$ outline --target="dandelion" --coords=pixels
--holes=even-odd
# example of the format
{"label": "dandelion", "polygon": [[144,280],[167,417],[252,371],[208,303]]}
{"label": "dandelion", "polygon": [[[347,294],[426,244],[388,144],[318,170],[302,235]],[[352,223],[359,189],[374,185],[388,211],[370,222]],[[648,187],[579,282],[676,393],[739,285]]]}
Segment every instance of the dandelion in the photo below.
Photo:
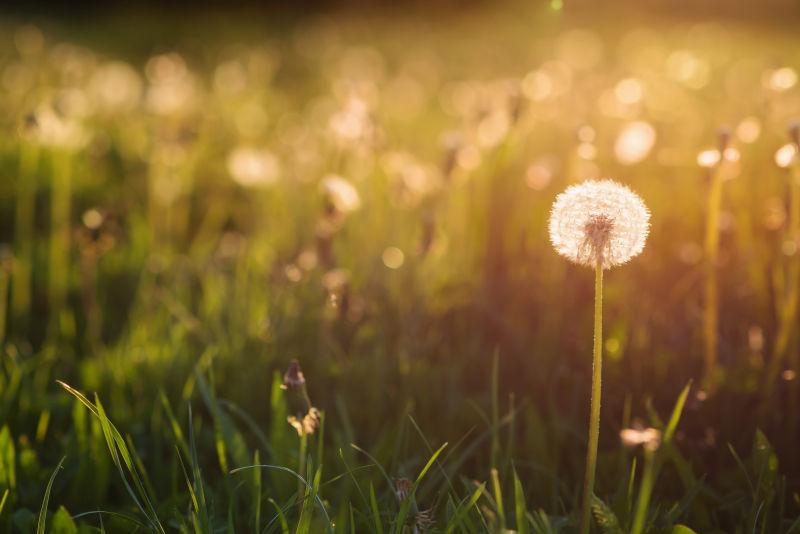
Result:
{"label": "dandelion", "polygon": [[625,263],[642,251],[648,234],[649,226],[649,211],[640,198],[628,188],[611,180],[585,182],[571,187],[557,197],[552,210],[549,227],[551,241],[557,252],[575,263],[591,267],[599,265],[604,269]]}
{"label": "dandelion", "polygon": [[599,435],[602,363],[602,293],[604,269],[625,263],[642,251],[649,231],[649,211],[640,197],[628,188],[611,180],[585,182],[570,187],[556,198],[552,210],[549,226],[551,242],[558,253],[571,261],[595,269],[595,293],[593,363],[589,437],[583,493],[581,532],[587,534],[590,528],[591,504],[594,483]]}

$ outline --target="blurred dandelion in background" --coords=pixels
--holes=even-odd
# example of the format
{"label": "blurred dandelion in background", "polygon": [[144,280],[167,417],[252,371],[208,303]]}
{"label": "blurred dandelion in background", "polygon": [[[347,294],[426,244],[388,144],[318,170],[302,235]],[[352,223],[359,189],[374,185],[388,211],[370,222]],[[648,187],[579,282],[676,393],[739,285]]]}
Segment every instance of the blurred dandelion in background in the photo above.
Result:
{"label": "blurred dandelion in background", "polygon": [[268,187],[277,181],[280,171],[280,165],[277,157],[270,150],[245,147],[239,147],[229,154],[227,162],[228,171],[235,182],[245,187]]}
{"label": "blurred dandelion in background", "polygon": [[340,176],[336,175],[327,175],[320,183],[320,189],[333,208],[340,214],[348,214],[359,209],[361,205],[361,198],[356,188],[349,182]]}

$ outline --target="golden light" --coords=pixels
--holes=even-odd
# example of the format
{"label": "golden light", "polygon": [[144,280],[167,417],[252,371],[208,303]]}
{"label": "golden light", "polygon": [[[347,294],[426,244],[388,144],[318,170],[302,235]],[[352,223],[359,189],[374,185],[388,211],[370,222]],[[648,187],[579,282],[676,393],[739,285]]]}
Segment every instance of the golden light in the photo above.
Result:
{"label": "golden light", "polygon": [[534,190],[539,191],[547,187],[552,180],[553,174],[549,167],[539,162],[528,167],[526,174],[525,181],[527,186]]}
{"label": "golden light", "polygon": [[783,67],[770,72],[765,81],[765,85],[772,90],[780,92],[790,89],[796,85],[798,81],[798,75],[796,71],[789,67]]}
{"label": "golden light", "polygon": [[701,167],[705,168],[709,168],[713,167],[719,163],[721,158],[721,155],[719,151],[715,149],[709,149],[703,151],[698,154],[697,159],[697,164]]}
{"label": "golden light", "polygon": [[382,260],[385,266],[390,269],[398,269],[403,265],[404,261],[404,254],[400,248],[396,247],[387,247],[383,252],[382,256]]}
{"label": "golden light", "polygon": [[710,69],[708,63],[689,50],[676,50],[668,56],[666,66],[668,75],[673,79],[693,89],[699,89],[703,87],[708,83],[710,75]]}
{"label": "golden light", "polygon": [[745,143],[752,143],[756,141],[760,135],[761,131],[761,122],[755,117],[750,116],[742,120],[736,128],[736,135],[739,140]]}
{"label": "golden light", "polygon": [[778,149],[775,154],[774,159],[775,163],[781,168],[785,168],[789,167],[797,155],[798,151],[796,145],[792,143],[787,143]]}
{"label": "golden light", "polygon": [[642,100],[644,92],[642,84],[637,78],[625,78],[617,83],[614,89],[615,96],[621,103],[628,104],[635,104]]}
{"label": "golden light", "polygon": [[239,147],[231,152],[227,161],[228,172],[233,180],[244,187],[265,187],[274,184],[277,180],[280,170],[280,165],[276,156],[267,150],[244,147]]}
{"label": "golden light", "polygon": [[579,158],[586,160],[592,160],[596,158],[597,154],[597,149],[592,143],[584,142],[579,144],[577,148],[577,153]]}
{"label": "golden light", "polygon": [[614,148],[615,154],[619,162],[625,165],[633,165],[645,159],[653,148],[656,140],[656,132],[652,125],[644,121],[637,121],[629,123],[625,126],[618,136]]}

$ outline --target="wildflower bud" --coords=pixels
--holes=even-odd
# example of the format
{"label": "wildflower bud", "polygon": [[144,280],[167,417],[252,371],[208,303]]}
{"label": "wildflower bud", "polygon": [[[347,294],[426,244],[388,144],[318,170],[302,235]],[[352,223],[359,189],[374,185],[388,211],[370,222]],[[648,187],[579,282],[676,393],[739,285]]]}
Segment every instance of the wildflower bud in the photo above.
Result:
{"label": "wildflower bud", "polygon": [[413,486],[412,481],[406,478],[400,478],[395,480],[395,493],[398,503],[404,501],[408,496]]}
{"label": "wildflower bud", "polygon": [[293,359],[290,363],[288,368],[283,378],[283,383],[281,387],[283,390],[298,389],[305,386],[306,382],[298,360]]}

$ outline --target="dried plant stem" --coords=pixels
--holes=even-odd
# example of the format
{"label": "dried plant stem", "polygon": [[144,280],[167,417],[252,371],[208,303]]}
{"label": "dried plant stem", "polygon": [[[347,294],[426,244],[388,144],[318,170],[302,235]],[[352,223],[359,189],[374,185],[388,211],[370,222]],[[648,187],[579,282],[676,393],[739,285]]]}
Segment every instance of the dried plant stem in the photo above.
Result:
{"label": "dried plant stem", "polygon": [[30,323],[30,314],[32,298],[32,274],[35,210],[36,180],[36,172],[39,155],[38,145],[25,143],[21,146],[20,154],[15,221],[15,254],[14,281],[11,290],[11,303],[14,331],[24,336]]}
{"label": "dried plant stem", "polygon": [[589,436],[586,459],[586,468],[584,481],[582,511],[580,533],[589,534],[591,522],[591,505],[594,486],[600,426],[601,389],[602,369],[602,311],[603,271],[602,262],[598,262],[595,268],[595,295],[594,328],[592,382],[589,432]]}
{"label": "dried plant stem", "polygon": [[718,356],[718,326],[719,322],[717,268],[719,245],[719,227],[722,193],[722,174],[715,169],[710,172],[710,188],[709,192],[706,219],[705,252],[704,322],[704,363],[705,379],[708,384],[712,384],[716,372]]}

